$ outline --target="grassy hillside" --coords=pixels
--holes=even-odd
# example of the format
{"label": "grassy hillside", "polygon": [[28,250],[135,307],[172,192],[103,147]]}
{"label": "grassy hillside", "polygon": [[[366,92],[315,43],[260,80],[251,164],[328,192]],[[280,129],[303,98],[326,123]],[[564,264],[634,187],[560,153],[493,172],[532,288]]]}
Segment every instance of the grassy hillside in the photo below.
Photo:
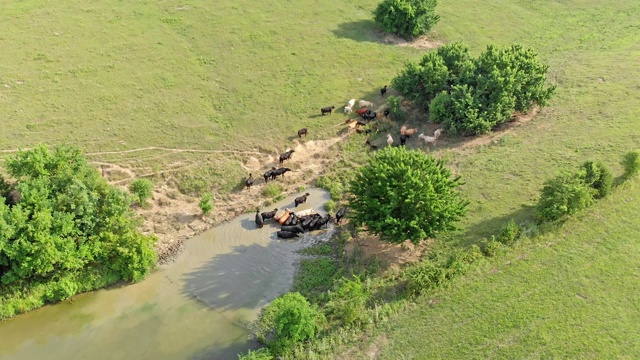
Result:
{"label": "grassy hillside", "polygon": [[[216,150],[224,149],[281,151],[290,144],[289,138],[300,128],[308,126],[312,138],[334,136],[335,130],[326,128],[337,121],[337,116],[320,118],[320,108],[332,104],[339,107],[352,97],[361,97],[389,82],[398,67],[418,50],[374,43],[367,35],[374,27],[367,21],[362,29],[358,20],[369,18],[369,9],[374,2],[344,3],[337,0],[319,7],[314,1],[194,1],[186,5],[179,2],[66,1],[57,3],[30,0],[8,3],[0,7],[0,105],[3,130],[0,149],[27,147],[39,142],[71,142],[90,152],[128,150],[153,146],[176,148]],[[114,156],[104,154],[97,158],[127,165],[133,160],[162,167],[190,155],[173,156],[147,151]]]}
{"label": "grassy hillside", "polygon": [[[398,316],[376,334],[375,340],[381,350],[379,359],[527,359],[548,358],[599,359],[603,358],[634,359],[640,357],[640,335],[637,330],[640,314],[637,298],[640,287],[638,275],[640,227],[637,218],[640,208],[638,197],[640,183],[637,179],[632,183],[626,184],[611,197],[599,203],[584,217],[570,221],[560,230],[519,247],[508,256],[497,259],[490,266],[460,280],[451,287],[421,299],[408,311]],[[360,353],[352,358],[369,358]]]}

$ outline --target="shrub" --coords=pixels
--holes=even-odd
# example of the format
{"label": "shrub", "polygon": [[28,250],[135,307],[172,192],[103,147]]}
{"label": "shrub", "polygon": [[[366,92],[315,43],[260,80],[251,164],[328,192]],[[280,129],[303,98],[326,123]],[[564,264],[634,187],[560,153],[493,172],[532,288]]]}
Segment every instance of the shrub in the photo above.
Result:
{"label": "shrub", "polygon": [[521,233],[521,228],[516,224],[514,220],[510,220],[508,223],[503,226],[499,235],[497,238],[498,241],[506,245],[512,245],[519,237]]}
{"label": "shrub", "polygon": [[336,202],[331,199],[324,204],[324,209],[329,213],[334,213],[336,208]]}
{"label": "shrub", "polygon": [[213,195],[210,193],[205,193],[201,198],[200,203],[199,201],[199,206],[203,214],[204,215],[208,215],[213,209]]}
{"label": "shrub", "polygon": [[366,305],[370,298],[371,294],[368,284],[363,281],[359,277],[355,276],[351,279],[343,278],[335,284],[334,291],[329,293],[329,301],[326,305],[327,312],[335,319],[346,325],[363,325],[368,320]]}
{"label": "shrub", "polygon": [[636,151],[631,151],[625,154],[622,159],[621,164],[624,170],[624,177],[629,178],[639,173],[640,171],[640,150],[634,150]]}
{"label": "shrub", "polygon": [[446,168],[443,161],[418,151],[407,150],[403,147],[387,147],[376,153],[375,157],[370,159],[368,164],[359,169],[350,185],[350,191],[352,196],[349,200],[349,216],[356,225],[365,224],[370,232],[380,235],[383,240],[400,243],[408,239],[415,243],[432,236],[438,232],[454,229],[457,221],[464,216],[468,204],[456,190],[461,184],[460,178],[453,178],[450,170]]}
{"label": "shrub", "polygon": [[135,199],[139,204],[143,204],[152,197],[153,191],[153,184],[150,180],[146,179],[135,179],[129,186],[129,190],[133,195]]}
{"label": "shrub", "polygon": [[404,112],[401,109],[402,97],[390,96],[387,101],[388,107],[389,105],[390,114],[394,120],[399,121],[400,121],[404,120],[405,116]]}
{"label": "shrub", "polygon": [[263,309],[258,324],[258,340],[268,345],[272,353],[277,356],[288,353],[295,344],[313,338],[317,332],[322,320],[322,316],[318,311],[316,307],[310,305],[308,301],[299,293],[294,292],[292,293],[287,293],[276,299],[270,304]]}
{"label": "shrub", "polygon": [[282,186],[278,183],[273,182],[268,184],[264,187],[262,192],[263,196],[273,198],[281,194],[283,190]]}
{"label": "shrub", "polygon": [[581,167],[584,183],[597,191],[596,198],[603,198],[610,193],[613,183],[613,174],[602,162],[586,161]]}
{"label": "shrub", "polygon": [[454,251],[448,258],[445,266],[447,270],[447,278],[451,279],[456,276],[466,273],[471,267],[475,263],[480,260],[484,258],[483,254],[480,248],[476,245],[473,245],[467,249],[458,249]]}
{"label": "shrub", "polygon": [[447,277],[447,269],[444,268],[429,260],[425,260],[403,272],[406,279],[406,292],[410,295],[419,295],[428,290],[438,287],[446,281]]}
{"label": "shrub", "polygon": [[492,236],[490,240],[483,240],[482,243],[483,244],[482,249],[483,254],[488,257],[493,257],[499,255],[505,251],[505,245],[497,240],[495,236]]}
{"label": "shrub", "polygon": [[584,183],[584,172],[576,174],[564,173],[556,177],[545,182],[542,190],[540,199],[537,206],[537,213],[539,221],[555,221],[560,220],[566,216],[574,214],[592,204],[597,191]]}
{"label": "shrub", "polygon": [[373,12],[375,21],[386,31],[408,38],[415,37],[426,34],[432,27],[436,25],[440,17],[434,12],[437,5],[437,0],[383,0]]}

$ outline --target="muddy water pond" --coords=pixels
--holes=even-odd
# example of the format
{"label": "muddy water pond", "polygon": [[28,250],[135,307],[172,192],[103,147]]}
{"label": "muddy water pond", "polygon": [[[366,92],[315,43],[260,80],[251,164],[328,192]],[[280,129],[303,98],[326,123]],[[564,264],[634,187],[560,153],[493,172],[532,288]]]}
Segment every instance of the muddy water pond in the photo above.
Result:
{"label": "muddy water pond", "polygon": [[[276,238],[277,227],[268,220],[263,229],[255,229],[254,214],[245,214],[229,222],[216,227],[188,241],[182,254],[172,263],[162,266],[140,283],[111,288],[76,296],[72,300],[41,308],[0,324],[0,359],[234,359],[238,353],[254,347],[245,325],[256,318],[260,308],[291,287],[300,248],[328,238],[331,230],[322,230],[307,234],[296,240],[281,240]],[[320,210],[329,197],[328,193],[318,189],[309,189],[310,197],[297,210],[312,208]],[[293,195],[266,209],[293,207]]]}

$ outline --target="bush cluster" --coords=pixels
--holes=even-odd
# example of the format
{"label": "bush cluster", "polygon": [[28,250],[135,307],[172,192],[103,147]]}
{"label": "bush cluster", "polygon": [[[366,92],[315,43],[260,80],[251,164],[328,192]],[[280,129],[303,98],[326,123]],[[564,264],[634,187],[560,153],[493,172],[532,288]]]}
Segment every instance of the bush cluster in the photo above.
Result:
{"label": "bush cluster", "polygon": [[587,161],[575,173],[565,172],[545,182],[541,194],[537,207],[537,213],[539,221],[544,222],[552,222],[564,219],[568,216],[575,214],[593,204],[596,199],[604,197],[610,193],[613,183],[613,175],[609,169],[603,164],[599,162]]}
{"label": "bush cluster", "polygon": [[[58,146],[50,150],[45,146],[38,146],[31,150],[20,152],[6,161],[7,171],[16,182],[13,186],[20,196],[17,204],[0,203],[0,280],[3,285],[0,304],[2,316],[12,316],[16,310],[16,298],[32,298],[28,301],[35,307],[50,302],[65,299],[81,291],[85,291],[120,280],[139,281],[145,276],[156,261],[156,255],[154,249],[155,237],[142,235],[137,229],[139,223],[130,208],[131,200],[126,193],[108,184],[95,169],[88,165],[86,159],[76,147]],[[13,303],[11,311],[3,307]]]}
{"label": "bush cluster", "polygon": [[440,123],[450,134],[469,135],[487,133],[495,126],[512,119],[514,111],[525,112],[535,105],[545,106],[555,91],[555,87],[546,87],[546,74],[549,67],[540,62],[535,51],[516,45],[500,48],[490,44],[478,58],[472,58],[466,45],[460,42],[455,42],[441,47],[436,51],[427,53],[418,63],[408,63],[403,71],[392,81],[393,87],[399,91],[408,99],[429,110],[431,122]]}

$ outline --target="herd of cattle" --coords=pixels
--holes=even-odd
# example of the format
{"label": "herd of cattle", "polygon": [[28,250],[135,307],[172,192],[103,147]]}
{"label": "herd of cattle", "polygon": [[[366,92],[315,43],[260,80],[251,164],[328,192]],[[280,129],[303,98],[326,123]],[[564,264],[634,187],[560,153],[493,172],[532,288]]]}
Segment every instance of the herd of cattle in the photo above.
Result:
{"label": "herd of cattle", "polygon": [[[277,233],[278,238],[293,238],[306,231],[318,230],[329,223],[332,219],[330,213],[323,217],[319,214],[309,210],[298,212],[293,212],[288,209],[260,213],[258,207],[255,217],[255,222],[259,229],[263,227],[265,220],[274,219],[283,227]],[[387,118],[390,113],[390,109],[385,109],[382,115],[372,110],[374,104],[366,100],[360,100],[358,104],[360,108],[355,111],[362,118],[355,121],[356,132],[367,134],[371,133],[371,129],[361,129],[360,126],[367,126],[369,122],[383,116]],[[263,174],[264,181],[275,180],[278,176],[282,176],[291,169],[282,166],[285,161],[290,159],[296,150],[288,149],[279,156],[279,168],[273,167]],[[404,124],[400,130],[400,146],[405,146],[407,140],[418,132],[417,128],[408,129]],[[424,140],[426,144],[434,144],[440,136],[443,129],[437,129],[432,137],[422,133],[417,136]],[[348,114],[352,113],[357,99],[351,99],[344,108],[344,112]],[[320,108],[321,115],[331,114],[336,107],[332,105]],[[345,216],[346,208],[341,208],[336,214],[336,224]],[[255,181],[251,173],[244,183],[249,190]],[[305,202],[309,193],[295,199],[295,207]],[[298,138],[306,137],[308,131],[307,127],[297,131]],[[365,143],[371,150],[377,150],[379,146],[372,144],[368,138]],[[392,135],[387,134],[387,144],[392,147],[394,143]],[[379,90],[383,98],[387,91],[387,84]],[[353,121],[347,118],[346,123]]]}

